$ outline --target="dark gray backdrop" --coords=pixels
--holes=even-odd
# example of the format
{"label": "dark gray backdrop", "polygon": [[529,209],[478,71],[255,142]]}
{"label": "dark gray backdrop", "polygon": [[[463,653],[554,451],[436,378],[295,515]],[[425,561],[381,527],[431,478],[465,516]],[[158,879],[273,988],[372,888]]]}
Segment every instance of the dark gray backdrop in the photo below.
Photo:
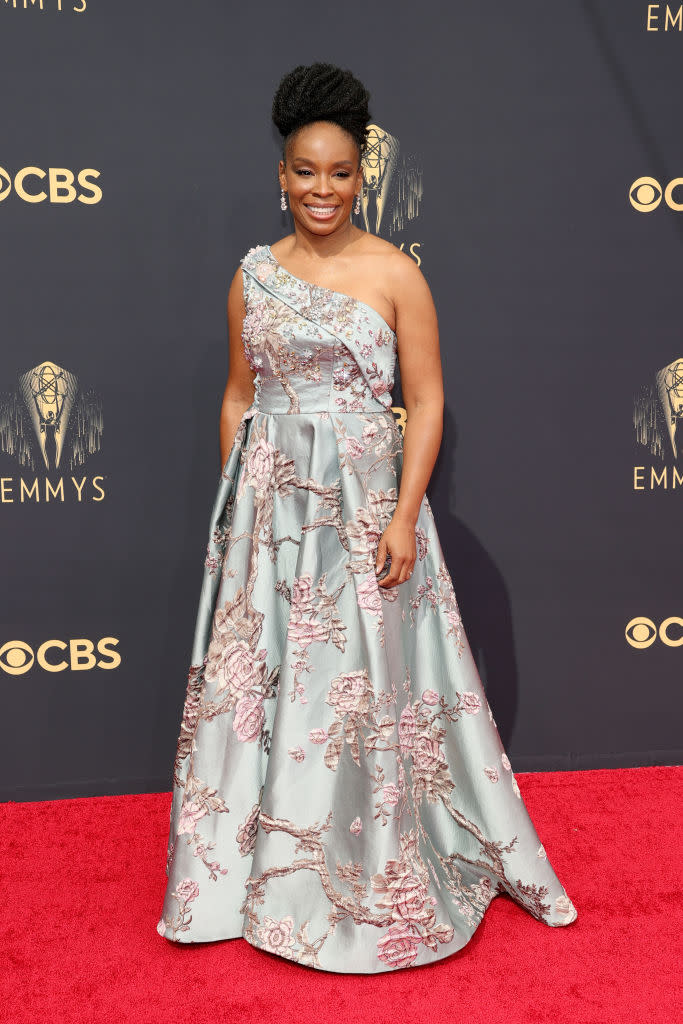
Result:
{"label": "dark gray backdrop", "polygon": [[[270,100],[281,76],[296,64],[325,59],[352,69],[371,90],[373,118],[422,166],[424,193],[418,216],[390,240],[418,251],[438,309],[447,398],[443,444],[428,491],[470,641],[475,649],[501,735],[516,771],[680,763],[681,625],[639,650],[626,642],[626,624],[644,615],[655,623],[683,614],[680,586],[682,487],[649,487],[650,469],[683,465],[635,443],[633,400],[663,366],[683,357],[680,309],[683,214],[664,203],[646,214],[629,203],[630,185],[645,174],[665,184],[683,173],[679,107],[683,74],[683,33],[660,18],[647,30],[648,4],[626,0],[597,3],[492,0],[484,5],[349,0],[335,11],[303,4],[94,0],[81,12],[44,0],[44,9],[0,8],[2,303],[0,380],[5,420],[0,429],[2,596],[0,674],[3,714],[1,799],[27,799],[169,789],[212,505],[220,469],[217,420],[228,368],[225,306],[229,282],[245,250],[289,233],[291,221],[279,211],[278,140],[270,121]],[[55,472],[24,467],[10,449],[20,376],[47,360],[71,372],[103,416],[101,447],[72,472],[87,483],[78,503],[68,460]],[[12,182],[27,167],[96,170],[100,202],[27,202]],[[11,670],[46,641],[101,640],[117,640],[118,667],[67,668]],[[65,480],[64,501],[44,502],[45,478]],[[41,501],[19,499],[20,478],[41,487]],[[646,466],[647,488],[633,489],[635,465]],[[54,666],[62,655],[52,647],[45,657]]]}

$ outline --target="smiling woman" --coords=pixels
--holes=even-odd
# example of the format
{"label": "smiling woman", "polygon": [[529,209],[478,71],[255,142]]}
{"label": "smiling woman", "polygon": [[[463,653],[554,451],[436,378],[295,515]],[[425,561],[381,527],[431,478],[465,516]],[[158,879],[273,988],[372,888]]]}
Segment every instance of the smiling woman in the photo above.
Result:
{"label": "smiling woman", "polygon": [[[430,290],[417,264],[393,245],[354,226],[350,215],[362,184],[369,94],[350,72],[324,64],[296,68],[280,82],[272,112],[284,140],[277,176],[295,231],[276,243],[252,246],[240,262],[229,292],[230,370],[221,413],[222,472],[212,514],[186,699],[177,747],[166,867],[168,881],[158,933],[182,943],[243,937],[254,946],[309,966],[336,972],[378,973],[441,959],[467,945],[494,896],[505,894],[550,927],[572,923],[578,915],[549,861],[523,801],[471,653],[426,491],[442,438],[443,394],[437,320]],[[391,407],[397,357],[408,423],[402,436]]]}

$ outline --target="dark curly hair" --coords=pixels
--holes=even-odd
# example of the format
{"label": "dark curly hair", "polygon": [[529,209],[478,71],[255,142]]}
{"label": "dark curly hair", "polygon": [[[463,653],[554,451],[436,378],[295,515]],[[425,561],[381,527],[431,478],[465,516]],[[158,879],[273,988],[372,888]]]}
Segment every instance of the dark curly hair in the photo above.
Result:
{"label": "dark curly hair", "polygon": [[298,129],[309,123],[320,120],[333,122],[351,135],[359,149],[359,158],[363,157],[367,144],[367,125],[371,118],[369,107],[370,93],[351,72],[328,63],[316,62],[309,66],[299,65],[283,77],[274,96],[272,107],[272,120],[283,138],[282,156],[284,161],[289,142]]}

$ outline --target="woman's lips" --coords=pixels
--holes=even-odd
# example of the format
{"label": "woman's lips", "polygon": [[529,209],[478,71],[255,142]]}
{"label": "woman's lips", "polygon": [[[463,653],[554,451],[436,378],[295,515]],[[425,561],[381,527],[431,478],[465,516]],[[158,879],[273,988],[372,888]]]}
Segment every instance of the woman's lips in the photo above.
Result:
{"label": "woman's lips", "polygon": [[335,215],[339,205],[328,205],[304,204],[310,215],[318,220],[325,220],[332,219]]}

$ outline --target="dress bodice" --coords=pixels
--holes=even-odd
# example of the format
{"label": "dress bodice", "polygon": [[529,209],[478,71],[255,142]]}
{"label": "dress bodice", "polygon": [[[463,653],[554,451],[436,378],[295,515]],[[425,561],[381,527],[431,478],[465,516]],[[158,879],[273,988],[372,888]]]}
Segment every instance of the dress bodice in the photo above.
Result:
{"label": "dress bodice", "polygon": [[298,278],[283,267],[273,255],[268,245],[257,245],[248,251],[241,261],[246,312],[242,337],[246,357],[255,373],[255,405],[263,412],[296,414],[314,412],[386,412],[390,410],[397,349],[396,335],[377,311],[359,299]]}

